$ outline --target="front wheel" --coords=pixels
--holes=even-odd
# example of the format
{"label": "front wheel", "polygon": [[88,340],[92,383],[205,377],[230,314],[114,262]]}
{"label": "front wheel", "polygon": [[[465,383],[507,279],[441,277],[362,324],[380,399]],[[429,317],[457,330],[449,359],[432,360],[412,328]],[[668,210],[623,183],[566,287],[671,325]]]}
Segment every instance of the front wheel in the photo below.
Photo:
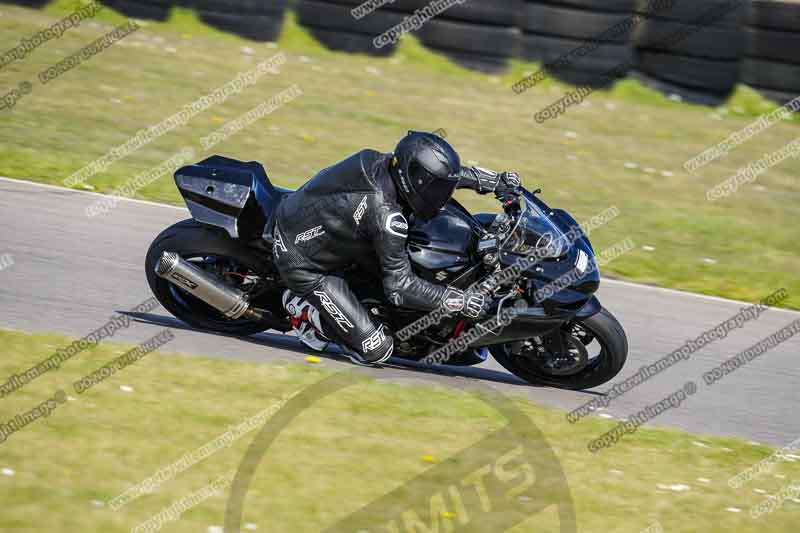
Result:
{"label": "front wheel", "polygon": [[532,384],[545,384],[564,389],[579,390],[593,388],[608,382],[621,371],[627,358],[628,344],[624,330],[615,317],[605,309],[584,320],[565,323],[555,335],[561,335],[560,343],[548,343],[548,337],[534,337],[525,341],[495,345],[489,347],[494,358],[511,373]]}

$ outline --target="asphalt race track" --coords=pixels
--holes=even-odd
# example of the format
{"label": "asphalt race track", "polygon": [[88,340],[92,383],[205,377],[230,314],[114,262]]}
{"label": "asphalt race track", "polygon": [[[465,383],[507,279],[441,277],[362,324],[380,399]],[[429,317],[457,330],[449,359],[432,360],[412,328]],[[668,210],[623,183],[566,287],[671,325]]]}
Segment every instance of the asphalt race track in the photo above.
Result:
{"label": "asphalt race track", "polygon": [[[0,327],[30,331],[51,331],[79,337],[102,325],[115,312],[123,312],[151,297],[143,272],[144,255],[151,241],[163,228],[189,216],[185,209],[131,200],[122,201],[107,216],[86,217],[85,208],[100,197],[94,194],[0,178],[0,254],[11,254],[14,264],[0,273]],[[621,419],[669,395],[690,379],[696,382],[699,390],[678,408],[666,411],[654,423],[701,433],[736,436],[780,447],[800,437],[800,374],[799,366],[800,336],[792,338],[709,387],[703,383],[702,374],[798,318],[800,313],[782,310],[770,310],[753,320],[612,402],[602,413]],[[626,367],[614,383],[679,347],[686,341],[735,315],[744,303],[606,280],[598,295],[602,303],[618,317],[629,335],[630,353]],[[268,333],[241,340],[188,329],[159,307],[113,338],[134,344],[149,338],[166,325],[174,328],[176,338],[165,350],[261,362],[277,360],[302,360],[307,351],[293,337]],[[435,379],[446,385],[465,387],[478,379],[514,394],[525,394],[538,403],[572,409],[603,391],[575,392],[529,386],[508,373],[492,360],[478,368],[442,368]],[[425,369],[393,359],[389,368],[364,370],[386,379],[413,378]],[[323,364],[343,367],[351,364],[333,354]]]}

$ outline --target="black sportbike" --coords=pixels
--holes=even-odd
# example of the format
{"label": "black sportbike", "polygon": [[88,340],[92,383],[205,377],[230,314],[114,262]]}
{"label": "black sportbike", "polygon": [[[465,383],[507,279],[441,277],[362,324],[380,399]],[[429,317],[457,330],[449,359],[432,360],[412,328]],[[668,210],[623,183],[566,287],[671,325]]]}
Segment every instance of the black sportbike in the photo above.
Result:
{"label": "black sportbike", "polygon": [[[492,355],[504,368],[528,382],[570,389],[593,388],[608,381],[622,369],[629,349],[625,332],[614,316],[602,307],[595,295],[600,280],[592,246],[573,218],[563,210],[550,208],[533,193],[523,189],[517,199],[504,204],[503,214],[471,214],[454,198],[429,222],[409,220],[408,253],[417,275],[430,281],[464,289],[477,283],[493,298],[492,314],[514,307],[517,315],[508,326],[488,332],[446,362],[452,365],[477,365]],[[293,191],[272,185],[261,164],[215,156],[176,171],[175,180],[193,218],[168,227],[154,240],[146,256],[146,274],[151,289],[162,305],[179,319],[196,328],[245,337],[271,328],[285,333],[293,328],[281,302],[285,287],[272,261],[274,215],[279,202]],[[373,315],[395,333],[425,316],[424,312],[395,307],[385,298],[376,258],[363,257],[340,273]],[[455,316],[446,316],[443,320],[395,344],[395,357],[419,361],[473,327],[482,327]]]}

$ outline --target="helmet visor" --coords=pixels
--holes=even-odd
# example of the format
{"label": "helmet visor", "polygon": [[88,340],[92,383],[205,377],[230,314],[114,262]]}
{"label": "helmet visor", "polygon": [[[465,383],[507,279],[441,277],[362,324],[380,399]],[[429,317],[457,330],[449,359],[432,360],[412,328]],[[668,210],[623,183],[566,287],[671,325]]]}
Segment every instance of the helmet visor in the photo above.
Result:
{"label": "helmet visor", "polygon": [[412,164],[410,171],[410,177],[414,187],[416,194],[415,210],[419,216],[425,219],[433,218],[452,196],[458,183],[458,176],[452,176],[445,178],[438,177],[430,172],[424,166],[417,164]]}

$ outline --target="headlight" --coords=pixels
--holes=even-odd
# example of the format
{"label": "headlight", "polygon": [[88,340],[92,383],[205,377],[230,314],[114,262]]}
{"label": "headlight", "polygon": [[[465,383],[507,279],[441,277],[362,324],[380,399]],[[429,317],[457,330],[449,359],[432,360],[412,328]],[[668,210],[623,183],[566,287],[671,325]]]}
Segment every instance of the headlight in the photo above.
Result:
{"label": "headlight", "polygon": [[575,268],[582,274],[585,273],[589,263],[589,258],[587,254],[583,250],[579,250],[578,253],[575,264]]}

